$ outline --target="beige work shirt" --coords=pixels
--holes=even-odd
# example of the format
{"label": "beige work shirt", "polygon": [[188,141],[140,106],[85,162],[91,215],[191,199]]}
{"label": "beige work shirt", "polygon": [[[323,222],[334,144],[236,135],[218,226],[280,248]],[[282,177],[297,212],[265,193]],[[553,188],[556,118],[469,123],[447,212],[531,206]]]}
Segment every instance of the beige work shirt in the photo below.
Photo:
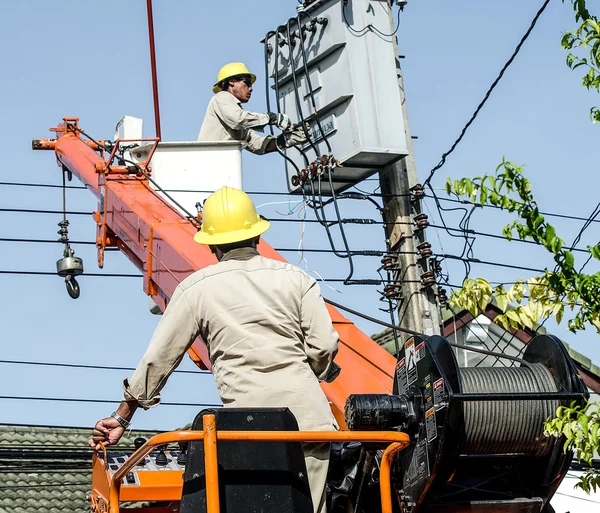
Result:
{"label": "beige work shirt", "polygon": [[315,280],[300,269],[290,264],[262,257],[254,248],[240,248],[227,253],[221,262],[194,273],[178,286],[154,334],[147,350],[131,379],[124,382],[125,400],[135,400],[145,409],[157,405],[160,400],[160,391],[197,336],[201,336],[207,345],[217,388],[225,407],[289,407],[296,417],[300,430],[333,430],[338,427],[318,381],[325,378],[337,351],[338,338]]}
{"label": "beige work shirt", "polygon": [[269,124],[269,116],[264,113],[256,113],[245,111],[240,101],[233,95],[225,90],[214,95],[208,105],[204,120],[198,136],[198,141],[240,141],[247,150],[257,154],[264,154],[268,143],[274,137],[269,135],[264,137],[259,136],[252,128],[262,128]]}

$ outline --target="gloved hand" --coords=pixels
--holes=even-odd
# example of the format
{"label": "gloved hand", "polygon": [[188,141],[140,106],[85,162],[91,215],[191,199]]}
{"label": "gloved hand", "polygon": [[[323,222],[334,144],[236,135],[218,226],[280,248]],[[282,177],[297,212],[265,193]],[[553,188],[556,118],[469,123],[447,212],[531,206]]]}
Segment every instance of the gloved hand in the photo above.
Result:
{"label": "gloved hand", "polygon": [[309,124],[307,122],[304,129],[301,124],[293,125],[290,130],[284,132],[277,137],[277,145],[280,149],[284,148],[288,148],[305,143],[308,140],[306,135],[307,133],[309,138],[312,138],[312,131]]}
{"label": "gloved hand", "polygon": [[339,375],[341,371],[341,367],[334,362],[332,362],[330,367],[324,380],[325,382],[330,383],[334,381]]}
{"label": "gloved hand", "polygon": [[274,113],[270,112],[266,114],[268,114],[269,118],[269,125],[273,125],[277,126],[280,130],[285,131],[291,128],[292,124],[291,120],[286,114],[280,113]]}

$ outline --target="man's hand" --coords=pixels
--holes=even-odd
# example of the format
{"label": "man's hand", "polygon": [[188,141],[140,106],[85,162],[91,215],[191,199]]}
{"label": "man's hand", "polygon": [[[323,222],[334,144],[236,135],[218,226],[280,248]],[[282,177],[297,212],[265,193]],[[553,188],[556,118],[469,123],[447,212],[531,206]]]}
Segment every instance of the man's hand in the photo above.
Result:
{"label": "man's hand", "polygon": [[312,132],[308,123],[305,123],[304,127],[300,124],[295,125],[289,130],[281,134],[277,138],[277,143],[279,147],[288,148],[305,143],[308,139],[307,138],[307,133],[309,138],[312,138]]}
{"label": "man's hand", "polygon": [[285,131],[290,129],[292,125],[290,118],[286,114],[280,113],[268,113],[269,119],[269,124],[277,126],[281,131]]}
{"label": "man's hand", "polygon": [[96,423],[93,431],[92,436],[88,442],[89,446],[94,449],[100,449],[99,442],[102,442],[105,446],[117,444],[121,438],[125,430],[115,418],[110,417],[108,418],[102,419]]}

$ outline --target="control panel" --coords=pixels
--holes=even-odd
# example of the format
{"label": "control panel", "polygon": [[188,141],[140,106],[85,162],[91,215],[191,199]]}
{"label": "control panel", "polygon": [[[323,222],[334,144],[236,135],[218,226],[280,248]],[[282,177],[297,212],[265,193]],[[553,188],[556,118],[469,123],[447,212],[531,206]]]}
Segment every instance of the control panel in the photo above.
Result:
{"label": "control panel", "polygon": [[[120,496],[121,501],[177,501],[181,499],[183,480],[183,473],[187,460],[187,443],[182,443],[178,448],[158,447],[156,451],[149,454],[126,474],[122,480]],[[121,452],[112,452],[107,454],[105,462],[101,453],[98,457],[93,470],[92,497],[92,503],[107,499],[107,494],[112,477],[129,459],[133,453]],[[143,438],[139,438],[134,441],[135,449],[139,448],[147,441]]]}

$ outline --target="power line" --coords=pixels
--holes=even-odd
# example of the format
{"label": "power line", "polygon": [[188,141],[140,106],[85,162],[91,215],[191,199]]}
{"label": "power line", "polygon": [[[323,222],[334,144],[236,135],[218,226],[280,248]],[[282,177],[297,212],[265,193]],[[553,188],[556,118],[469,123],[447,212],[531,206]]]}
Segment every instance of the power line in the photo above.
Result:
{"label": "power line", "polygon": [[521,266],[499,262],[486,261],[474,258],[467,258],[461,257],[454,255],[441,254],[436,256],[443,258],[464,261],[471,263],[510,268],[519,270],[530,271],[538,273],[542,273],[546,270]]}
{"label": "power line", "polygon": [[[349,280],[341,278],[325,278],[319,277],[317,281],[335,283],[344,283],[350,285],[370,285],[379,286],[385,282],[380,279],[371,279],[369,278]],[[51,276],[57,276],[57,272],[47,271],[8,270],[0,270],[0,274],[13,275],[28,275]],[[100,273],[84,273],[79,276],[100,277],[127,278],[142,278],[144,275],[130,274]],[[418,280],[405,280],[404,283],[422,283]]]}
{"label": "power line", "polygon": [[[13,213],[26,213],[41,214],[80,215],[91,216],[93,212],[83,211],[69,211],[42,209],[8,208],[0,208],[0,212]],[[379,221],[368,218],[343,218],[340,223],[344,224],[375,225],[412,225],[412,222],[395,222]],[[321,221],[314,219],[275,218],[269,218],[269,222],[291,222],[320,223],[321,225]],[[331,226],[339,223],[338,221],[332,221],[327,224]]]}
{"label": "power line", "polygon": [[[48,271],[39,271],[17,270],[0,270],[0,274],[13,275],[27,275],[50,276],[58,276],[56,272]],[[144,276],[140,274],[129,274],[107,273],[84,273],[79,276],[86,277],[101,277],[124,278],[141,278]]]}
{"label": "power line", "polygon": [[[53,239],[36,239],[14,238],[0,238],[0,242],[25,243],[57,244],[61,244],[61,241]],[[383,250],[374,250],[366,249],[364,250],[360,250],[350,251],[351,254],[357,256],[366,256],[381,257],[389,253]],[[333,249],[321,248],[304,248],[303,251],[309,253],[333,253]],[[84,245],[96,245],[96,242],[92,241],[76,241],[70,240],[70,244],[75,245],[79,244]],[[300,250],[297,248],[272,248],[276,251],[285,252],[296,252]],[[394,252],[391,254],[417,254],[412,252]],[[106,274],[100,274],[104,276]]]}
{"label": "power line", "polygon": [[463,138],[470,126],[474,121],[508,68],[512,63],[516,57],[524,43],[531,33],[541,15],[549,4],[550,0],[545,0],[543,4],[534,17],[529,27],[524,35],[519,42],[513,53],[501,70],[499,74],[490,87],[482,100],[469,120],[463,128],[459,136],[448,151],[442,155],[440,162],[431,170],[427,178],[424,182],[424,185],[428,185],[436,171],[444,165],[448,156],[454,151]]}
{"label": "power line", "polygon": [[[540,211],[540,215],[541,214],[545,216],[573,220],[583,221],[587,221],[590,219],[577,216],[556,213],[544,212]],[[438,201],[443,201],[462,204],[467,206],[474,204],[470,201],[466,200],[462,200],[450,198],[437,197]],[[478,207],[487,208],[491,208],[499,210],[504,210],[500,206],[488,204],[474,206]],[[591,222],[600,223],[600,219],[592,219]],[[433,196],[427,195],[425,196],[429,198],[433,198]]]}
{"label": "power line", "polygon": [[[91,426],[71,426],[59,425],[37,424],[29,424],[14,423],[0,422],[0,426],[10,427],[37,428],[61,429],[82,430],[89,430]],[[139,429],[132,429],[132,432],[138,433],[136,432],[153,433],[162,432],[165,430]]]}
{"label": "power line", "polygon": [[[30,361],[10,360],[0,360],[0,364],[32,365],[33,366],[44,366],[68,368],[77,368],[99,370],[130,371],[135,371],[135,368],[131,367],[107,366],[100,365],[80,364],[49,362]],[[199,375],[197,374],[211,374],[211,372],[206,370],[176,370],[172,373]]]}
{"label": "power line", "polygon": [[[63,189],[62,185],[39,183],[6,182],[0,182],[0,186],[14,186],[23,187],[46,188],[58,188]],[[165,192],[174,193],[199,193],[206,194],[216,192],[211,190],[175,189],[165,189]],[[273,191],[275,192],[265,191],[250,191],[246,193],[252,195],[282,195],[289,196],[291,195],[289,191],[283,192]],[[67,185],[66,189],[83,190],[87,190],[86,186],[71,186]]]}
{"label": "power line", "polygon": [[[469,235],[474,235],[492,238],[499,239],[506,241],[508,240],[504,236],[471,230],[464,230],[431,224],[427,225],[431,228],[440,229],[456,232],[465,233]],[[509,242],[525,243],[534,245],[539,246],[539,244],[534,241],[525,240],[519,239],[513,239]],[[587,250],[575,248],[571,251],[578,252],[588,254]],[[568,250],[570,248],[564,247],[562,249]]]}
{"label": "power line", "polygon": [[[85,403],[96,403],[115,404],[119,404],[123,401],[119,400],[90,399],[78,398],[65,398],[43,397],[15,396],[0,396],[0,399],[9,400],[40,401],[62,402]],[[168,406],[179,406],[202,407],[221,407],[221,404],[195,403],[164,402],[163,402],[161,402],[161,405]]]}

